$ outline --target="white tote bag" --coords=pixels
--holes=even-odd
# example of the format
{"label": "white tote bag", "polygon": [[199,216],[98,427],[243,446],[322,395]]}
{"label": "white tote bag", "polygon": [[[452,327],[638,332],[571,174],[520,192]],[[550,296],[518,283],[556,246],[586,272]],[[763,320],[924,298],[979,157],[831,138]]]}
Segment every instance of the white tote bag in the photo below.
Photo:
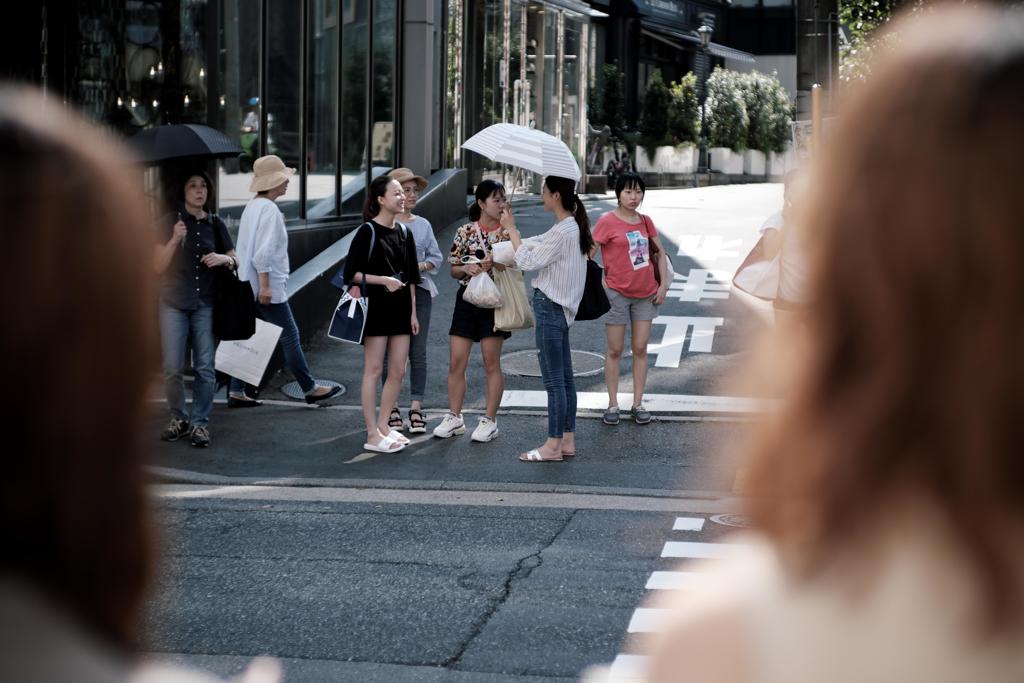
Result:
{"label": "white tote bag", "polygon": [[283,328],[256,318],[256,333],[247,340],[221,341],[216,351],[215,366],[216,370],[255,386],[259,385],[280,337]]}
{"label": "white tote bag", "polygon": [[780,259],[782,250],[780,248],[772,259],[763,258],[763,235],[735,273],[732,283],[739,289],[758,298],[771,301],[777,299],[780,285],[781,267]]}

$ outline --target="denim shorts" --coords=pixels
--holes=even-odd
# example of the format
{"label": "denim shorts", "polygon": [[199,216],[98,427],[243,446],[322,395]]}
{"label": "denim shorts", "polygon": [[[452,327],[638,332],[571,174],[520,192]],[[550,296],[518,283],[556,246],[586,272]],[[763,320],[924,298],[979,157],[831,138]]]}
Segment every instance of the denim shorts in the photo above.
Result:
{"label": "denim shorts", "polygon": [[658,315],[658,307],[652,302],[655,295],[643,298],[635,298],[627,297],[610,288],[605,289],[611,308],[603,317],[605,325],[625,325],[632,321],[653,321]]}

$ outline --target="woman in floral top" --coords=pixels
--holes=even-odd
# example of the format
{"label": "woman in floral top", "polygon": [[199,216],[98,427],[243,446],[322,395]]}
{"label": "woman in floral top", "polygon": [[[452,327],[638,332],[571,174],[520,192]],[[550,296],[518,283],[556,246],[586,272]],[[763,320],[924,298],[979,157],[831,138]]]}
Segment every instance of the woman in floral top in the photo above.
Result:
{"label": "woman in floral top", "polygon": [[464,434],[466,430],[461,411],[467,387],[466,370],[474,341],[480,343],[486,374],[486,409],[471,437],[473,441],[486,442],[498,437],[496,415],[504,389],[504,381],[500,361],[503,341],[511,336],[509,332],[494,329],[494,309],[479,308],[463,300],[463,295],[470,280],[474,276],[489,277],[492,269],[502,270],[504,266],[494,263],[491,256],[492,245],[510,239],[507,231],[499,225],[499,219],[505,206],[505,191],[502,185],[492,180],[484,180],[477,186],[474,204],[468,209],[471,222],[458,229],[449,256],[452,276],[460,281],[450,332],[450,363],[448,377],[449,411],[439,426],[432,431],[435,436],[443,438]]}

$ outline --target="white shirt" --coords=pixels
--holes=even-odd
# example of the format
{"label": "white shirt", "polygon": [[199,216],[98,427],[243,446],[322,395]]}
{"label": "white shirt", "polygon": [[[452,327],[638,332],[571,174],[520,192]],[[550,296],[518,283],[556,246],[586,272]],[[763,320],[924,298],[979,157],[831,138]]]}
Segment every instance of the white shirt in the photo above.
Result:
{"label": "white shirt", "polygon": [[574,320],[583,294],[586,277],[586,256],[581,253],[579,227],[574,217],[571,216],[557,223],[541,235],[525,239],[515,254],[515,264],[522,271],[539,271],[532,281],[532,286],[542,292],[552,301],[562,306],[569,326]]}
{"label": "white shirt", "polygon": [[240,224],[236,247],[236,253],[239,260],[238,278],[250,281],[255,296],[259,293],[259,273],[268,273],[272,297],[271,303],[277,304],[287,302],[286,284],[290,273],[288,254],[288,237],[282,212],[273,201],[263,197],[257,197],[246,206],[240,218]]}
{"label": "white shirt", "polygon": [[763,234],[770,229],[779,231],[783,239],[781,248],[780,261],[780,275],[779,298],[785,301],[796,303],[804,303],[807,298],[808,263],[800,238],[793,230],[786,230],[784,225],[783,212],[778,211],[767,218],[759,232]]}

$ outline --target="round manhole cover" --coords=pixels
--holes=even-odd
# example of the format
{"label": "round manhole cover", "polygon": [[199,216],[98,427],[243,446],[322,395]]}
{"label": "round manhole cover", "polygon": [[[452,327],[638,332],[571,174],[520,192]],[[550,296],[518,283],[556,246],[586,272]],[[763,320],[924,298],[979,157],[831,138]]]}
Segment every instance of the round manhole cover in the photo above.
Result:
{"label": "round manhole cover", "polygon": [[721,514],[712,516],[710,518],[712,522],[722,525],[734,527],[750,527],[750,522],[748,516],[740,514]]}
{"label": "round manhole cover", "polygon": [[[305,400],[305,395],[297,381],[293,381],[282,386],[280,391],[288,397],[294,399],[301,400]],[[316,382],[318,386],[335,387],[340,387],[341,391],[334,397],[343,396],[346,392],[346,386],[331,380],[317,379]]]}
{"label": "round manhole cover", "polygon": [[[525,350],[505,354],[502,358],[502,369],[506,374],[530,377],[542,377],[537,350]],[[601,373],[604,368],[604,357],[597,353],[575,350],[570,350],[575,377],[593,376]]]}

